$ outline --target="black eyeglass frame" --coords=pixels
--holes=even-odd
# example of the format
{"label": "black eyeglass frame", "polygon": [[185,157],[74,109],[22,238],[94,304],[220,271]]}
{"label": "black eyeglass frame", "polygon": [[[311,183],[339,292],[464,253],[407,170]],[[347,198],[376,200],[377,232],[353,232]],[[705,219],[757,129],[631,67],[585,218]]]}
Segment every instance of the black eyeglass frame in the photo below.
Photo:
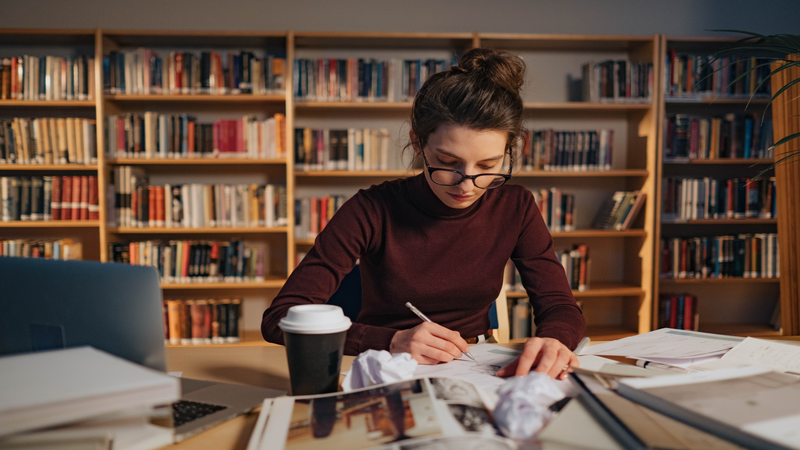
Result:
{"label": "black eyeglass frame", "polygon": [[[422,147],[421,152],[427,169],[432,181],[437,185],[446,186],[454,186],[460,184],[466,179],[471,179],[475,187],[486,190],[499,188],[505,184],[512,177],[511,175],[513,168],[513,152],[508,152],[510,160],[509,161],[509,170],[508,174],[492,173],[473,175],[466,175],[459,171],[453,169],[435,168],[431,167],[424,152],[424,147]],[[461,177],[457,182],[450,184],[444,184],[436,182],[433,177],[433,173],[437,171],[443,171],[457,174]],[[475,182],[477,178],[484,176],[504,177],[504,181],[500,185],[491,187],[480,187]]]}

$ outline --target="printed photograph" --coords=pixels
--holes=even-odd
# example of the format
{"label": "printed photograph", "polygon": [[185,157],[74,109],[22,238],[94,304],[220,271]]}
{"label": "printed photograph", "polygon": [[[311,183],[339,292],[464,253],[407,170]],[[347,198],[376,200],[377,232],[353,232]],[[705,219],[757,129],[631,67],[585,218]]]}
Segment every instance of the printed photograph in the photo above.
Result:
{"label": "printed photograph", "polygon": [[297,399],[294,404],[285,449],[322,450],[358,450],[441,433],[441,429],[430,393],[421,380],[411,380],[383,387],[313,399]]}

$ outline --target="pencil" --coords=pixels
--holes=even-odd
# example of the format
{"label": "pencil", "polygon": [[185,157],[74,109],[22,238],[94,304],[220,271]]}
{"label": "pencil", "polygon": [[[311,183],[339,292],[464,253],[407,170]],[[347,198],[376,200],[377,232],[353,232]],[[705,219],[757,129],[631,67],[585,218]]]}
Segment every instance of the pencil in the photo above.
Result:
{"label": "pencil", "polygon": [[[431,320],[415,307],[409,302],[408,302],[404,305],[406,306],[415,314],[419,317],[426,322],[435,323]],[[467,351],[468,352],[462,352],[471,359],[476,362],[475,358],[471,355],[471,353]]]}

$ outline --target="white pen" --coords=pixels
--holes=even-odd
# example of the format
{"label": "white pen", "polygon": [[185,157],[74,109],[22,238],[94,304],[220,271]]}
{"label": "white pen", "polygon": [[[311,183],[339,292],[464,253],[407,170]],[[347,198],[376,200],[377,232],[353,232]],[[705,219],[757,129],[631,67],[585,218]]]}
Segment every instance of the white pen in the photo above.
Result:
{"label": "white pen", "polygon": [[578,355],[590,341],[590,337],[584,337],[579,343],[575,349],[574,352],[575,355]]}
{"label": "white pen", "polygon": [[[433,323],[435,323],[431,320],[415,307],[409,302],[408,302],[404,305],[406,306],[421,319],[427,322]],[[475,362],[477,362],[470,352],[467,351],[462,353],[466,355]]]}

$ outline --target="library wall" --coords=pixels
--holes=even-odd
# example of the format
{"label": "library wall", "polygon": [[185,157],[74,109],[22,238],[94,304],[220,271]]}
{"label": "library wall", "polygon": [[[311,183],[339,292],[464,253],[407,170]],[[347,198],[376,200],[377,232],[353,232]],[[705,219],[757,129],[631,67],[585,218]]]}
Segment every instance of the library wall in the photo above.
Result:
{"label": "library wall", "polygon": [[771,0],[766,7],[755,7],[755,2],[743,0],[674,0],[668,1],[608,0],[604,1],[586,0],[502,0],[495,2],[480,0],[412,0],[398,1],[344,0],[333,2],[322,0],[229,0],[223,3],[215,0],[142,0],[135,2],[96,0],[39,0],[31,1],[1,2],[0,27],[154,29],[207,30],[279,30],[438,32],[472,32],[594,34],[624,34],[715,35],[713,29],[739,29],[765,33],[797,33],[796,19],[800,14],[800,2],[793,0]]}

